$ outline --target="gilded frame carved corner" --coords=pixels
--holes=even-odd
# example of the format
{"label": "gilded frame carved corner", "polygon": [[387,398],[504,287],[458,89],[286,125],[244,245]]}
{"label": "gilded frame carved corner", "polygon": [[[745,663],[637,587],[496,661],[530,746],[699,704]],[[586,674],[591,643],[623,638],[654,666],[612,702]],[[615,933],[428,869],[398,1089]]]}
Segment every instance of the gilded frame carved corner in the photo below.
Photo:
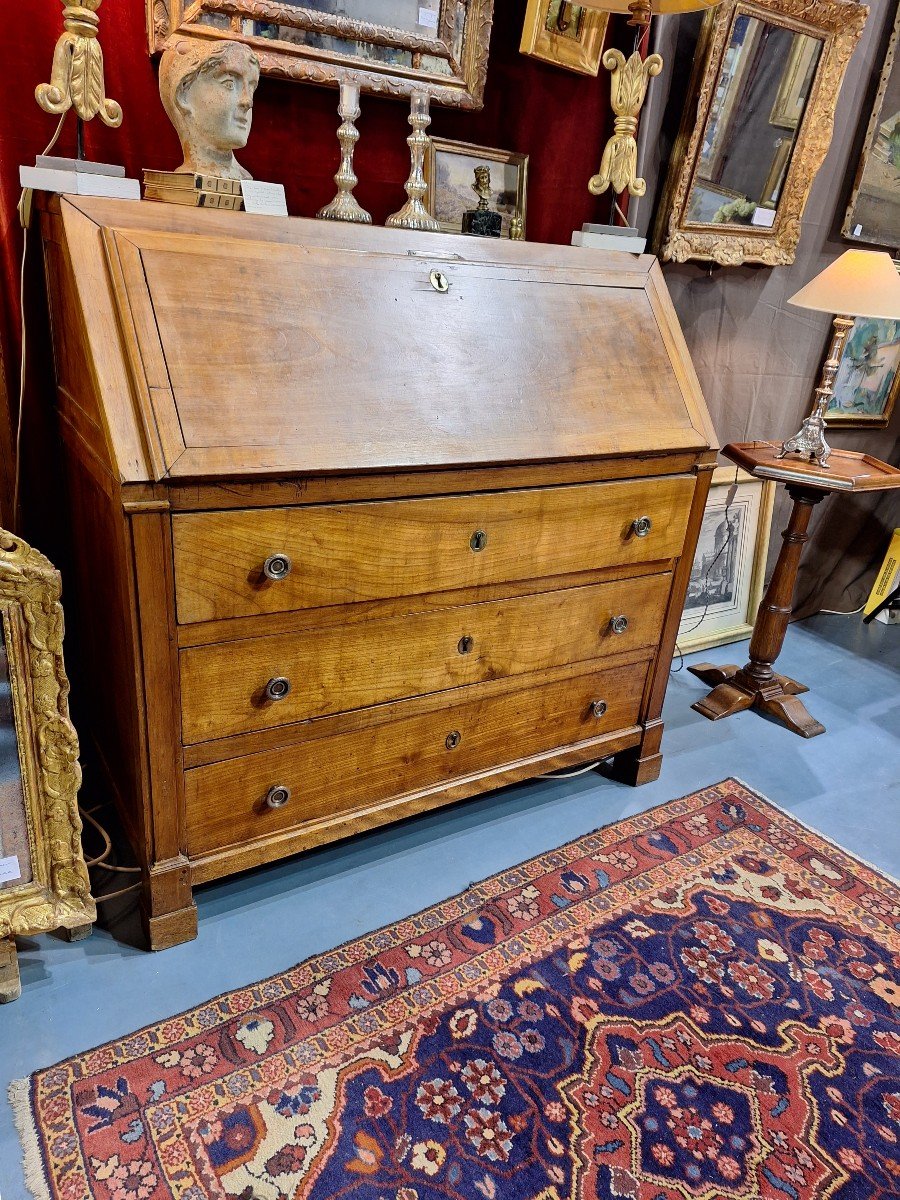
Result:
{"label": "gilded frame carved corner", "polygon": [[81,846],[81,822],[76,799],[81,779],[78,738],[68,714],[68,684],[62,653],[64,626],[60,576],[45,557],[16,536],[0,530],[0,614],[7,657],[12,717],[16,738],[31,867],[29,882],[0,888],[0,938],[84,926],[95,921],[96,912]]}
{"label": "gilded frame carved corner", "polygon": [[[415,91],[426,91],[437,104],[464,109],[481,109],[483,101],[494,0],[467,0],[460,50],[455,48],[457,9],[456,0],[439,0],[439,11],[433,15],[437,26],[428,35],[379,25],[278,0],[145,0],[149,53],[161,52],[173,36],[211,41],[222,39],[240,41],[250,46],[259,59],[262,74],[326,85],[349,77],[365,91],[407,98]],[[246,32],[246,25],[255,22],[351,43],[355,41],[409,54],[413,65],[375,61],[345,50],[321,48]],[[425,56],[445,62],[446,73],[415,64]],[[216,26],[204,22],[204,18],[218,21]]]}
{"label": "gilded frame carved corner", "polygon": [[[869,9],[854,0],[726,0],[706,15],[685,110],[657,220],[654,241],[661,260],[680,262],[696,260],[732,266],[751,262],[775,267],[793,263],[801,229],[801,219],[811,187],[831,143],[837,99],[851,54],[860,37]],[[748,16],[821,39],[823,45],[808,101],[797,134],[772,227],[755,227],[737,223],[714,225],[688,221],[689,198],[696,178],[700,148],[736,18]]]}

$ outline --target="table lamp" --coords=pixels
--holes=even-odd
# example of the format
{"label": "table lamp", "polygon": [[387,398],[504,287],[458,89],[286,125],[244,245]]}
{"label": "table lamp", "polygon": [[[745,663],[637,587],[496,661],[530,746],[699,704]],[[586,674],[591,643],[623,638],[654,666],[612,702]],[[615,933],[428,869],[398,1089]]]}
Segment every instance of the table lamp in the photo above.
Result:
{"label": "table lamp", "polygon": [[900,319],[900,277],[889,253],[849,249],[788,300],[789,304],[817,311],[842,314],[834,317],[832,340],[819,385],[815,388],[813,412],[803,421],[800,431],[782,444],[780,458],[795,452],[826,470],[831,450],[825,439],[825,414],[834,395],[833,385],[847,336],[857,317]]}
{"label": "table lamp", "polygon": [[579,0],[581,7],[612,13],[630,13],[628,24],[636,26],[638,31],[634,51],[628,59],[617,49],[607,49],[602,60],[604,67],[611,71],[611,103],[615,117],[613,134],[604,148],[599,172],[589,180],[588,187],[591,194],[600,195],[610,187],[617,193],[627,190],[631,196],[639,197],[646,193],[646,181],[637,177],[637,119],[645,97],[650,78],[659,74],[663,66],[662,57],[654,52],[642,60],[638,45],[653,15],[685,12],[716,7],[720,0]]}

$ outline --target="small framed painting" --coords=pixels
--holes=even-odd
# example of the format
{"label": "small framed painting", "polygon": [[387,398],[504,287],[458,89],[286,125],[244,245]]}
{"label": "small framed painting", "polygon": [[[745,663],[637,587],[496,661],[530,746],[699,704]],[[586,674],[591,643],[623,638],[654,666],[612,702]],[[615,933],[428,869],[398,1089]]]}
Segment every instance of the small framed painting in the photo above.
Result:
{"label": "small framed painting", "polygon": [[861,318],[856,319],[846,339],[833,386],[834,395],[825,414],[828,425],[867,427],[885,427],[890,420],[900,383],[900,320]]}
{"label": "small framed painting", "polygon": [[872,110],[852,192],[842,229],[843,235],[849,239],[892,248],[900,248],[900,60],[896,54],[900,29],[900,9],[898,9]]}
{"label": "small framed painting", "polygon": [[722,467],[715,470],[702,524],[677,641],[678,649],[684,653],[738,641],[750,636],[762,595],[775,491],[775,482],[760,480],[734,467]]}
{"label": "small framed painting", "polygon": [[577,73],[597,76],[609,18],[607,13],[582,7],[564,0],[529,0],[526,13],[520,47],[521,53]]}
{"label": "small framed painting", "polygon": [[461,233],[463,212],[477,208],[478,198],[473,188],[475,168],[483,165],[489,167],[491,196],[489,207],[501,214],[501,236],[508,237],[511,219],[521,217],[524,238],[526,222],[528,155],[431,137],[425,164],[425,173],[428,190],[425,203],[430,214],[437,219],[443,231]]}

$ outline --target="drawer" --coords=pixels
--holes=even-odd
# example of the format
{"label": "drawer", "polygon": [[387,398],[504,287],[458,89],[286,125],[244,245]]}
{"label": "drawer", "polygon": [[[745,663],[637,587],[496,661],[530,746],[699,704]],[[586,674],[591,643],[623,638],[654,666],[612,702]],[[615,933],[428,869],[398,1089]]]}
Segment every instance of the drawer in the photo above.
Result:
{"label": "drawer", "polygon": [[287,508],[177,514],[172,518],[178,621],[185,623],[400,597],[670,559],[680,556],[695,482],[689,475],[422,499]]}
{"label": "drawer", "polygon": [[184,649],[180,656],[184,741],[188,744],[262,729],[502,677],[522,674],[658,644],[672,575],[666,573],[492,602],[462,606],[368,622]]}
{"label": "drawer", "polygon": [[[433,712],[411,716],[295,746],[191,769],[186,772],[187,851],[193,856],[259,838],[338,814],[366,808],[493,768],[621,730],[637,723],[647,668],[647,662],[613,669],[591,668],[567,679],[490,697],[475,698],[469,693]],[[285,788],[289,797],[282,807],[271,807],[266,801],[271,789]],[[597,701],[606,706],[594,714]]]}

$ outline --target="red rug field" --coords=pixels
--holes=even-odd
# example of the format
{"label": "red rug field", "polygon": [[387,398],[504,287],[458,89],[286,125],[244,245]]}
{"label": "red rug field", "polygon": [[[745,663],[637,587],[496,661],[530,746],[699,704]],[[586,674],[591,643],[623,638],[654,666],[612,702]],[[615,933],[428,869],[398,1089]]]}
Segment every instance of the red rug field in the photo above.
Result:
{"label": "red rug field", "polygon": [[882,875],[802,826],[736,781],[727,781],[599,831],[491,878],[452,899],[262,982],[58,1064],[13,1085],[12,1097],[26,1149],[26,1175],[35,1196],[57,1200],[539,1200],[886,1200],[900,1196],[900,889]]}

